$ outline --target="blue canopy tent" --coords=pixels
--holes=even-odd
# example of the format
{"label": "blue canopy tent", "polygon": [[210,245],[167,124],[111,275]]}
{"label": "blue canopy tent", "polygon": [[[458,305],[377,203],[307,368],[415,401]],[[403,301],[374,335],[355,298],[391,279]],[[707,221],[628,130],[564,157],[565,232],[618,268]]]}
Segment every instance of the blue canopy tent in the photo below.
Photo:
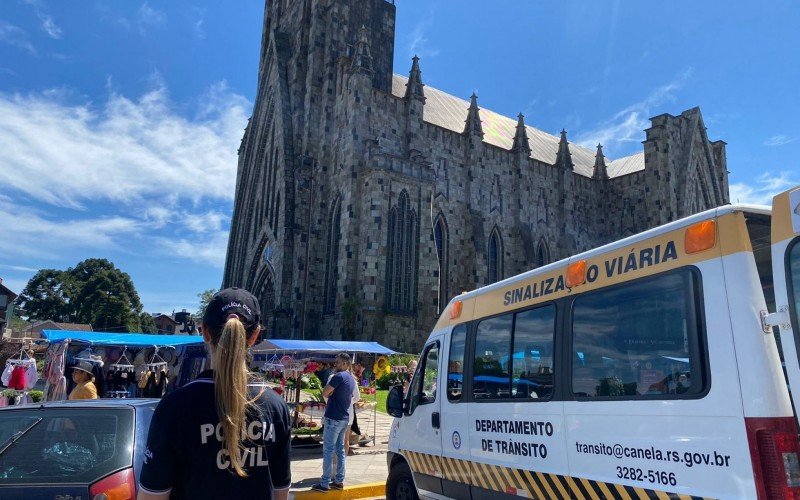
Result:
{"label": "blue canopy tent", "polygon": [[383,346],[376,342],[354,341],[299,340],[291,339],[269,339],[262,342],[251,349],[255,352],[275,352],[279,351],[288,352],[331,353],[341,352],[356,353],[363,353],[385,355],[396,354],[396,352]]}
{"label": "blue canopy tent", "polygon": [[175,335],[156,335],[136,333],[112,333],[77,331],[61,330],[42,330],[42,337],[52,343],[61,342],[65,340],[99,346],[157,347],[173,347],[191,345],[203,345],[203,336]]}
{"label": "blue canopy tent", "polygon": [[[152,348],[154,359],[157,354],[162,361],[174,360],[173,366],[176,371],[174,377],[175,388],[180,387],[193,379],[206,366],[206,352],[203,346],[204,342],[202,336],[179,335],[155,335],[139,333],[114,333],[59,330],[42,330],[42,339],[50,343],[52,350],[57,343],[68,342],[70,346],[81,346],[80,349],[90,346],[103,351],[107,348],[117,348],[124,353],[128,350],[141,353]],[[52,351],[48,349],[48,357]]]}
{"label": "blue canopy tent", "polygon": [[[264,362],[268,353],[276,356],[283,354],[301,355],[308,358],[328,357],[339,352],[345,352],[354,356],[355,354],[386,355],[396,354],[396,352],[376,342],[354,341],[301,340],[289,339],[268,339],[250,349],[254,354],[253,358],[255,362]],[[375,442],[376,429],[377,393],[375,399],[375,405],[372,410],[373,428],[372,442]],[[299,402],[300,394],[300,383],[295,386],[294,400]],[[297,422],[300,407],[295,406],[294,421]]]}

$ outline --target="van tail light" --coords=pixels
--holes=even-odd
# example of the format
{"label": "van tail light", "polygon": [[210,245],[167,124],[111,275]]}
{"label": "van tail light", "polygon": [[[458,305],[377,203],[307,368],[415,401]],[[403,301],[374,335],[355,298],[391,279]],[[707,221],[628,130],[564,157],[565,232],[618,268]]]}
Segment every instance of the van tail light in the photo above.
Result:
{"label": "van tail light", "polygon": [[798,441],[797,428],[794,417],[780,417],[778,418],[745,418],[746,428],[758,498],[771,500],[775,499],[800,500],[800,445]]}
{"label": "van tail light", "polygon": [[89,487],[90,497],[94,500],[133,500],[136,498],[135,479],[133,468],[127,468],[104,478]]}

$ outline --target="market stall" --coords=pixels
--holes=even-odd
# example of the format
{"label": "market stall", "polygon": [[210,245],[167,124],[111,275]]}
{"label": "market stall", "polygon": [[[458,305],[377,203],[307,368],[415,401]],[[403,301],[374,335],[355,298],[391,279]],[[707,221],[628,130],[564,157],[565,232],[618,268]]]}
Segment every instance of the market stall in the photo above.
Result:
{"label": "market stall", "polygon": [[[280,385],[277,389],[294,410],[293,414],[294,430],[296,434],[302,427],[301,415],[310,417],[312,425],[315,418],[320,418],[324,413],[326,403],[320,399],[309,401],[301,401],[301,379],[311,373],[317,373],[316,377],[324,387],[327,380],[326,365],[332,361],[337,353],[345,352],[351,355],[354,364],[359,363],[365,366],[373,366],[380,360],[381,369],[385,369],[386,356],[397,353],[375,342],[277,339],[268,339],[251,348],[252,358],[251,368],[270,374],[273,380],[280,380]],[[373,415],[373,432],[371,440],[374,444],[376,426],[377,396],[374,385],[374,379],[362,379],[362,373],[356,373],[363,399],[356,404],[356,415],[363,411],[371,411]],[[294,380],[293,387],[286,382]]]}
{"label": "market stall", "polygon": [[71,368],[82,362],[92,367],[101,397],[110,398],[159,397],[191,381],[207,366],[207,356],[201,336],[175,335],[158,335],[127,333],[108,333],[58,330],[44,330],[41,337],[49,343],[42,375],[46,382],[43,399],[48,402],[66,399],[71,381],[69,374]]}

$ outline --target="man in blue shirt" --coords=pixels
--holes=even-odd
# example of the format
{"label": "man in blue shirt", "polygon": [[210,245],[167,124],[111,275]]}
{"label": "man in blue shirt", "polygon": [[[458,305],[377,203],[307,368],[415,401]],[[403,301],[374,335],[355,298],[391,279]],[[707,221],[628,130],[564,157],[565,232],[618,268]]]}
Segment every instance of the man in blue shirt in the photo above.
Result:
{"label": "man in blue shirt", "polygon": [[[334,365],[335,372],[323,390],[323,395],[327,400],[325,413],[322,420],[324,428],[323,435],[323,469],[320,483],[312,487],[313,490],[326,492],[332,489],[342,490],[345,473],[345,453],[344,442],[349,424],[349,414],[352,410],[352,396],[355,389],[355,380],[349,372],[351,361],[348,353],[338,353]],[[332,472],[332,462],[334,451],[337,457],[337,469],[335,479],[331,482]]]}

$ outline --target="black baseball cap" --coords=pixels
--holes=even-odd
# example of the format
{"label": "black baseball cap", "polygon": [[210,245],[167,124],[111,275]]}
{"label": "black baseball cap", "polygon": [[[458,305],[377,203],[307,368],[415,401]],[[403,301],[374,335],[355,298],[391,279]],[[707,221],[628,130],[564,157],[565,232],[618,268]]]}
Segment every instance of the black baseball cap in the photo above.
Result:
{"label": "black baseball cap", "polygon": [[259,324],[261,311],[258,301],[253,294],[246,290],[234,287],[218,291],[211,299],[206,307],[203,317],[203,321],[216,330],[224,326],[229,315],[234,313],[238,315],[248,331],[249,331]]}

